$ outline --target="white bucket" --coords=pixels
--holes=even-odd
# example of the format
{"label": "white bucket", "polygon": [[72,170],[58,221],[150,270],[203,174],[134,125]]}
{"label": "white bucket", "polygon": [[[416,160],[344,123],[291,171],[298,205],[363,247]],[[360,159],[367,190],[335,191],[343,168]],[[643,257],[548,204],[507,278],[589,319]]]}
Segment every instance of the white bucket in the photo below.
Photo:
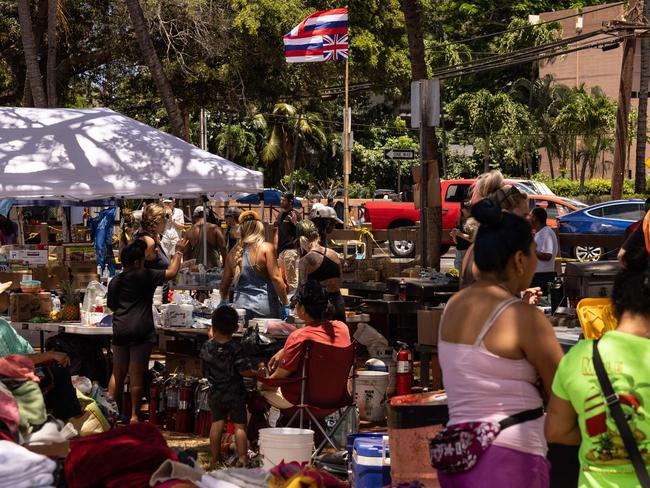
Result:
{"label": "white bucket", "polygon": [[381,360],[385,364],[388,369],[389,375],[389,381],[388,385],[387,390],[388,395],[393,395],[396,391],[396,382],[397,364],[391,355],[381,356],[381,355],[376,357]]}
{"label": "white bucket", "polygon": [[308,429],[288,428],[267,428],[259,430],[259,444],[260,452],[263,458],[263,468],[268,471],[283,461],[287,463],[294,461],[301,463],[309,463],[311,458],[314,447],[314,431]]}
{"label": "white bucket", "polygon": [[238,315],[238,332],[243,332],[246,326],[246,313],[247,313],[246,309],[242,309],[236,308],[238,309],[235,309]]}
{"label": "white bucket", "polygon": [[358,370],[355,386],[355,402],[359,410],[360,419],[376,422],[384,420],[385,414],[386,393],[389,382],[389,372],[367,371]]}

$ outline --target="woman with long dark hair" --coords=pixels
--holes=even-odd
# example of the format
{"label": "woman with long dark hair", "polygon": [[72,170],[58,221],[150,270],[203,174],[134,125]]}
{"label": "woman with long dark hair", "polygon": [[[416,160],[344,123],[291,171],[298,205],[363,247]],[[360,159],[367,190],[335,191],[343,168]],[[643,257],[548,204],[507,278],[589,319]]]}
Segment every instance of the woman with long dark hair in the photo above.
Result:
{"label": "woman with long dark hair", "polygon": [[[294,298],[296,305],[296,315],[305,322],[305,326],[292,332],[287,339],[284,348],[269,360],[269,369],[273,371],[270,378],[287,378],[300,373],[299,368],[305,349],[305,342],[310,341],[343,348],[351,344],[350,334],[347,325],[340,321],[331,319],[334,309],[327,289],[315,280],[310,280],[299,286]],[[300,383],[295,383],[282,388],[282,393],[273,388],[263,388],[262,394],[270,404],[282,409],[290,408],[291,404],[284,398],[299,398]]]}
{"label": "woman with long dark hair", "polygon": [[471,469],[453,474],[442,472],[437,473],[443,488],[508,486],[545,488],[549,486],[549,464],[546,459],[547,445],[543,433],[542,395],[549,396],[552,379],[562,354],[550,323],[538,309],[520,299],[520,293],[528,287],[536,268],[535,245],[531,228],[526,220],[512,213],[506,212],[493,200],[485,199],[473,205],[472,216],[480,222],[474,245],[474,258],[479,274],[475,282],[455,295],[449,302],[440,321],[438,349],[450,414],[448,428],[471,422],[498,422],[516,414],[531,410],[537,412],[535,417],[502,430]]}

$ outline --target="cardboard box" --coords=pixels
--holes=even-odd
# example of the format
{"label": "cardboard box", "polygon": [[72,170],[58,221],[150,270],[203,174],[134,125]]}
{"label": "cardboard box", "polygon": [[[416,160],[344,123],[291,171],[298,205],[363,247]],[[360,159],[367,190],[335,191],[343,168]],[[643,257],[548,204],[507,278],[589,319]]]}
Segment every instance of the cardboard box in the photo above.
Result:
{"label": "cardboard box", "polygon": [[69,280],[70,277],[68,268],[63,266],[53,266],[55,267],[43,268],[37,268],[32,271],[32,275],[33,279],[41,281],[41,288],[48,290],[60,289],[60,283],[63,281]]}
{"label": "cardboard box", "polygon": [[181,372],[187,375],[198,377],[203,377],[203,364],[201,359],[194,356],[173,353],[167,352],[165,356],[165,368],[168,373]]}
{"label": "cardboard box", "polygon": [[51,310],[51,294],[47,292],[39,293],[12,293],[10,296],[10,304],[9,309],[12,322],[25,322],[35,317],[48,317]]}
{"label": "cardboard box", "polygon": [[99,281],[99,276],[96,271],[93,273],[72,273],[72,277],[74,288],[78,290],[84,290],[88,285],[91,281]]}
{"label": "cardboard box", "polygon": [[424,345],[437,345],[438,339],[438,332],[440,319],[444,309],[442,308],[432,308],[430,309],[421,309],[417,311],[418,343]]}
{"label": "cardboard box", "polygon": [[12,261],[22,261],[27,263],[31,266],[47,266],[48,262],[48,250],[11,250],[9,253],[9,259]]}

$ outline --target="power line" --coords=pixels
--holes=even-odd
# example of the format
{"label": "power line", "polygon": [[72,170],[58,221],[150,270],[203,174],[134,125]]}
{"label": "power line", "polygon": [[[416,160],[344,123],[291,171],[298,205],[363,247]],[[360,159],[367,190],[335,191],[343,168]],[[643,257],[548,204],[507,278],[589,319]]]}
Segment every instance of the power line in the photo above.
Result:
{"label": "power line", "polygon": [[616,3],[606,4],[601,7],[590,10],[587,12],[578,12],[558,18],[553,20],[549,20],[537,23],[504,30],[493,33],[476,36],[472,38],[453,41],[449,41],[443,44],[437,46],[437,47],[457,44],[467,44],[474,41],[486,38],[494,37],[508,33],[526,29],[531,29],[543,25],[551,23],[559,22],[559,21],[574,17],[583,16],[620,5],[624,4],[626,2],[614,2]]}

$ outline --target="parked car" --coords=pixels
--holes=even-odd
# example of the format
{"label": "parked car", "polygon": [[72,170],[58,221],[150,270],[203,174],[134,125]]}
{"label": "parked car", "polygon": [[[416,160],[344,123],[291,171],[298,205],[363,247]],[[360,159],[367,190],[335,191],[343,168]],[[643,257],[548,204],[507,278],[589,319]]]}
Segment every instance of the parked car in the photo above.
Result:
{"label": "parked car", "polygon": [[547,213],[547,225],[552,228],[557,228],[557,219],[574,211],[587,207],[587,205],[579,201],[552,195],[529,195],[528,199],[530,211],[537,206],[545,209]]}
{"label": "parked car", "polygon": [[644,214],[644,200],[638,199],[630,199],[628,200],[618,200],[606,202],[586,207],[559,218],[558,227],[562,255],[576,258],[581,261],[597,260],[605,258],[615,259],[616,248],[613,244],[609,248],[596,245],[591,245],[587,242],[583,245],[562,245],[562,235],[576,234],[585,235],[593,235],[620,236],[620,246],[627,235],[626,230],[634,223],[643,218]]}
{"label": "parked car", "polygon": [[[384,200],[365,203],[364,221],[372,223],[372,228],[379,230],[413,226],[420,220],[420,210],[416,209],[413,202],[392,202]],[[471,185],[477,180],[473,179],[460,179],[456,180],[442,180],[441,184],[443,231],[449,231],[454,228],[459,218],[461,202],[466,201]],[[543,183],[525,180],[512,179],[505,182],[515,186],[523,192],[529,195],[553,195],[550,189]],[[392,241],[389,243],[391,252],[398,257],[415,257],[415,244],[411,241]],[[442,242],[441,253],[445,253],[453,243],[449,238]]]}

